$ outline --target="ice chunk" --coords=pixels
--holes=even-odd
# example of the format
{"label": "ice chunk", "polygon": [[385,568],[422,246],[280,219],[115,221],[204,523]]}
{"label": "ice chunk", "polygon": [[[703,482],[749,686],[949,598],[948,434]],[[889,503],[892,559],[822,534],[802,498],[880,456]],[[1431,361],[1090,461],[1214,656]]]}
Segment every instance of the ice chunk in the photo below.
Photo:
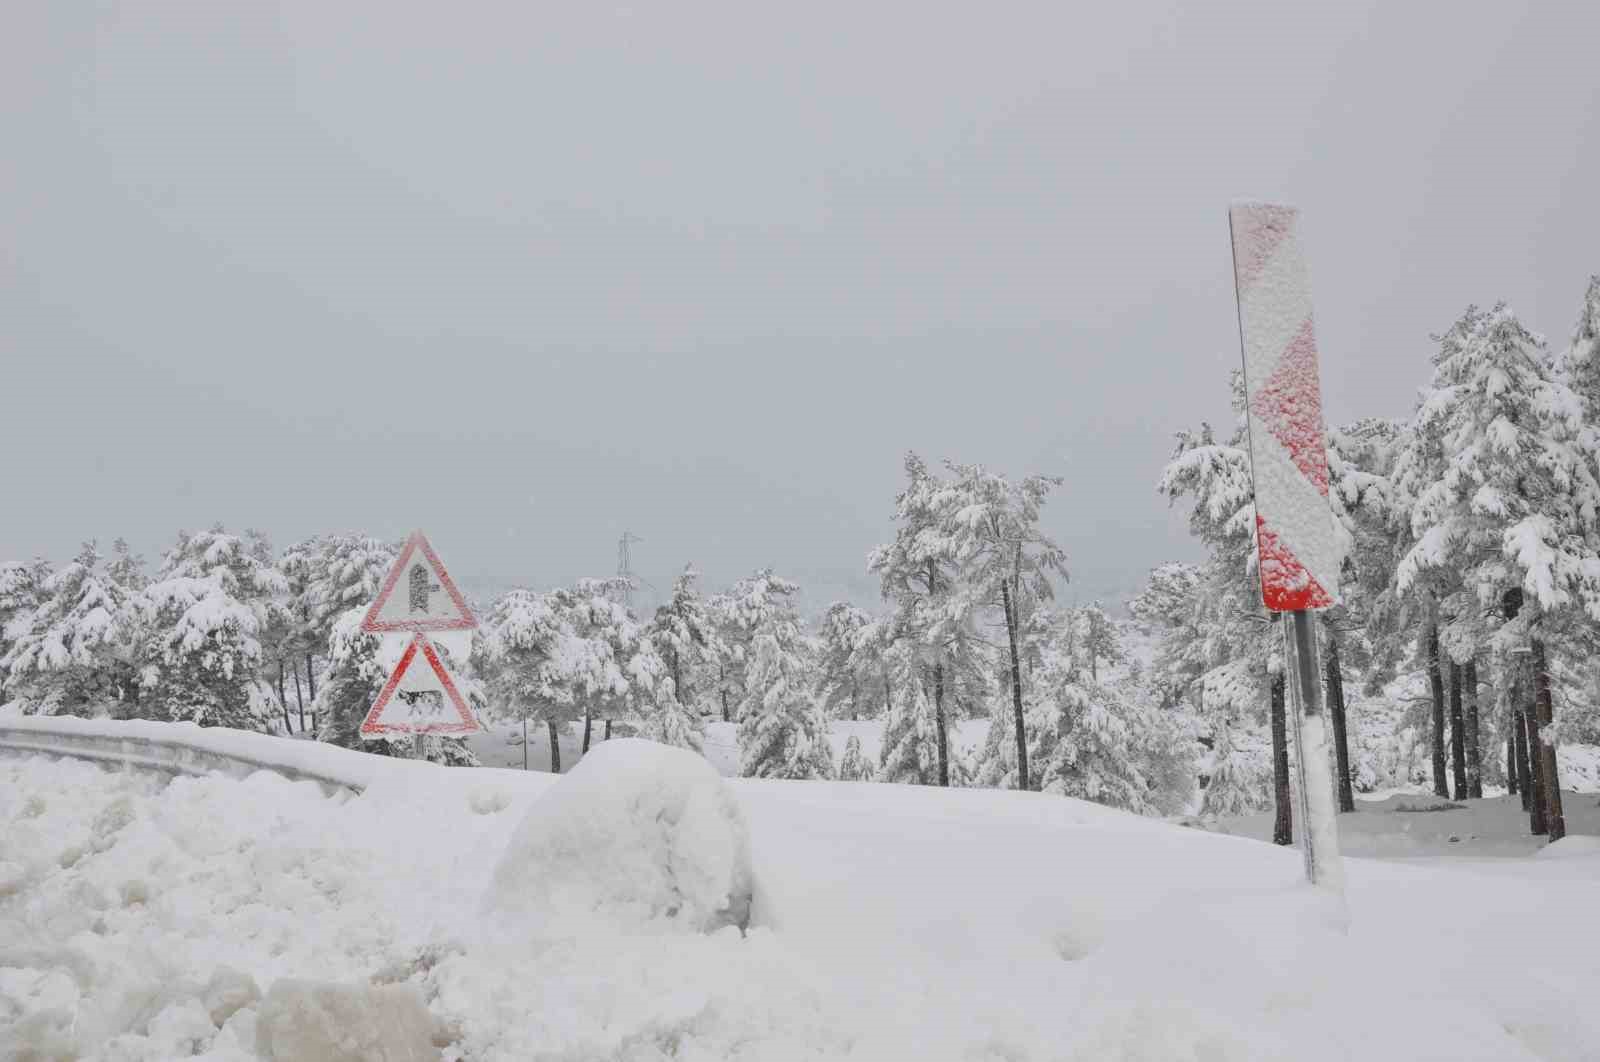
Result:
{"label": "ice chunk", "polygon": [[708,931],[727,925],[748,925],[753,887],[747,826],[734,796],[707,761],[696,753],[639,740],[620,739],[602,743],[531,806],[499,863],[487,898],[490,911],[518,916],[542,935],[563,935],[596,921],[622,929],[654,925]]}
{"label": "ice chunk", "polygon": [[223,965],[216,968],[203,991],[203,1002],[213,1024],[220,1028],[239,1010],[256,1002],[262,997],[253,977],[230,966]]}
{"label": "ice chunk", "polygon": [[440,1055],[433,1039],[434,1022],[417,990],[412,985],[354,985],[284,978],[274,983],[262,1002],[256,1024],[256,1051],[263,1059],[282,1061],[315,1059],[319,1062],[432,1062]]}

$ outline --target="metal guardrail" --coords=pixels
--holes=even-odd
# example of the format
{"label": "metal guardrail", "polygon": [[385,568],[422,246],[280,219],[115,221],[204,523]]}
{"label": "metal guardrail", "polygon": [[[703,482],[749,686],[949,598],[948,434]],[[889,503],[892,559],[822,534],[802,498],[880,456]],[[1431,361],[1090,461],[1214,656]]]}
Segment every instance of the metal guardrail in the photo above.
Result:
{"label": "metal guardrail", "polygon": [[[259,749],[221,748],[217,745],[286,742],[291,740],[235,731],[206,730],[180,724],[119,724],[93,720],[35,719],[0,721],[0,753],[33,754],[73,758],[195,776],[217,773],[240,779],[263,769],[295,781],[313,781],[330,790],[362,791],[364,784],[349,773],[291,761],[308,757],[270,754],[270,744]],[[172,733],[149,733],[151,727],[171,728]],[[319,752],[345,752],[324,747]],[[301,742],[291,742],[286,754]]]}

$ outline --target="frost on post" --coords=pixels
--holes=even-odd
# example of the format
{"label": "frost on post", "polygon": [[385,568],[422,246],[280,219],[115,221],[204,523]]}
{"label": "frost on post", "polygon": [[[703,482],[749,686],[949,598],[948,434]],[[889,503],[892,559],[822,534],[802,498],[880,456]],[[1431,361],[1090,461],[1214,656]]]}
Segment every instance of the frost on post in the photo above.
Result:
{"label": "frost on post", "polygon": [[1337,603],[1340,554],[1328,497],[1329,485],[1312,308],[1306,265],[1296,233],[1297,211],[1283,205],[1243,204],[1230,209],[1243,356],[1263,603],[1274,612],[1324,608]]}

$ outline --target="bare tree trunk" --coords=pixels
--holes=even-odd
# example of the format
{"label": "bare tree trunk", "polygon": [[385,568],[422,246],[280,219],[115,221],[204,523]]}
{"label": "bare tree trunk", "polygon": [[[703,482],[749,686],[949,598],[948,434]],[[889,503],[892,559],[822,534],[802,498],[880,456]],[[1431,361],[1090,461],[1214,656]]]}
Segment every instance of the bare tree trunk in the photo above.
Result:
{"label": "bare tree trunk", "polygon": [[1465,758],[1464,720],[1462,700],[1462,666],[1452,661],[1450,665],[1450,686],[1449,693],[1451,749],[1453,765],[1454,800],[1465,800],[1469,792],[1468,788]]}
{"label": "bare tree trunk", "polygon": [[[285,686],[285,667],[283,658],[280,654],[278,658],[278,666],[277,688],[283,719],[285,734],[293,734],[290,716],[287,704]],[[301,715],[301,730],[304,730],[303,709]]]}
{"label": "bare tree trunk", "polygon": [[680,654],[676,647],[671,647],[671,656],[672,674],[674,685],[674,696],[679,704],[687,704],[686,693],[682,685]]}
{"label": "bare tree trunk", "polygon": [[1292,795],[1290,783],[1285,705],[1285,678],[1280,672],[1270,677],[1270,712],[1276,816],[1273,837],[1273,844],[1288,845],[1293,844],[1292,813]]}
{"label": "bare tree trunk", "polygon": [[[1531,765],[1528,753],[1526,723],[1522,712],[1514,703],[1510,716],[1510,727],[1514,739],[1518,785],[1522,808],[1526,812],[1532,813],[1534,805],[1534,791]],[[1513,689],[1514,697],[1517,692]]]}
{"label": "bare tree trunk", "polygon": [[591,740],[592,724],[592,714],[587,707],[584,714],[584,727],[581,745],[581,754],[586,755],[589,750]]}
{"label": "bare tree trunk", "polygon": [[1009,643],[1010,659],[1010,680],[1012,691],[1018,774],[1018,790],[1029,790],[1030,784],[1025,719],[1021,687],[1016,614],[1009,587],[1003,580],[1001,586],[1003,608]]}
{"label": "bare tree trunk", "polygon": [[1528,804],[1530,811],[1530,832],[1534,835],[1545,835],[1548,831],[1545,813],[1545,797],[1542,773],[1543,763],[1537,749],[1539,739],[1536,719],[1531,710],[1525,710],[1521,713],[1529,765]]}
{"label": "bare tree trunk", "polygon": [[[944,663],[942,659],[935,665],[935,721],[937,740],[939,775],[939,784],[944,787],[949,787],[948,741],[946,719],[944,708]],[[936,565],[934,560],[930,558],[926,577],[930,600],[936,592]]]}
{"label": "bare tree trunk", "polygon": [[1479,706],[1478,677],[1475,657],[1462,666],[1466,690],[1466,742],[1468,798],[1479,799],[1483,798],[1482,779],[1482,761]]}
{"label": "bare tree trunk", "polygon": [[[1540,737],[1537,745],[1540,758],[1547,831],[1550,841],[1557,841],[1565,837],[1565,825],[1559,781],[1559,773],[1555,745]],[[1540,730],[1553,724],[1553,702],[1545,644],[1541,638],[1532,641],[1532,659],[1537,719]]]}
{"label": "bare tree trunk", "polygon": [[1428,673],[1432,698],[1432,728],[1431,739],[1433,785],[1436,796],[1448,798],[1449,794],[1444,746],[1445,710],[1444,689],[1439,658],[1439,642],[1436,624],[1430,620],[1425,635],[1426,668]]}
{"label": "bare tree trunk", "polygon": [[608,741],[611,739],[612,720],[608,717],[605,721],[603,740]]}
{"label": "bare tree trunk", "polygon": [[[293,674],[294,683],[296,690],[297,701],[303,721],[304,713],[304,701],[302,697],[302,691],[298,667],[297,665],[290,668]],[[317,728],[315,711],[313,711],[312,720],[312,728],[314,732]]]}
{"label": "bare tree trunk", "polygon": [[1355,811],[1350,770],[1346,717],[1346,708],[1338,642],[1330,633],[1325,665],[1329,705],[1329,715],[1334,737],[1336,764],[1336,790],[1339,812],[1351,812]]}
{"label": "bare tree trunk", "polygon": [[308,650],[306,654],[307,684],[308,682],[308,699],[314,703],[316,699],[316,690],[313,654]]}
{"label": "bare tree trunk", "polygon": [[1519,794],[1519,785],[1518,762],[1516,755],[1514,716],[1512,716],[1511,723],[1507,729],[1506,752],[1506,771],[1508,795]]}
{"label": "bare tree trunk", "polygon": [[561,760],[559,744],[559,735],[558,724],[552,720],[547,720],[547,729],[551,752],[551,769],[553,773],[561,774]]}
{"label": "bare tree trunk", "polygon": [[719,662],[718,666],[719,674],[719,691],[722,709],[722,717],[724,722],[729,722],[731,719],[726,681],[726,664]]}

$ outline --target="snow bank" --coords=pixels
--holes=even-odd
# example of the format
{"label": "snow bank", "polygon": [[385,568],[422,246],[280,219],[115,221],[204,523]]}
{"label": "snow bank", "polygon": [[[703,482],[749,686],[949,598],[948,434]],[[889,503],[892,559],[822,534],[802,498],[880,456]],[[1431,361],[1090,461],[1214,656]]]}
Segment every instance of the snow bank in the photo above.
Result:
{"label": "snow bank", "polygon": [[598,920],[610,927],[669,924],[706,932],[728,925],[748,925],[753,887],[746,824],[730,791],[703,757],[687,751],[635,739],[619,739],[602,744],[535,802],[513,836],[495,872],[486,907],[496,916],[511,916],[538,926],[541,935],[573,932]]}
{"label": "snow bank", "polygon": [[0,718],[0,750],[64,754],[110,762],[196,774],[219,771],[239,776],[258,769],[353,789],[362,789],[382,773],[416,767],[433,770],[433,765],[412,764],[313,742],[293,741],[269,735],[219,727],[202,727],[196,724],[135,720],[88,720],[71,717],[10,717]]}

